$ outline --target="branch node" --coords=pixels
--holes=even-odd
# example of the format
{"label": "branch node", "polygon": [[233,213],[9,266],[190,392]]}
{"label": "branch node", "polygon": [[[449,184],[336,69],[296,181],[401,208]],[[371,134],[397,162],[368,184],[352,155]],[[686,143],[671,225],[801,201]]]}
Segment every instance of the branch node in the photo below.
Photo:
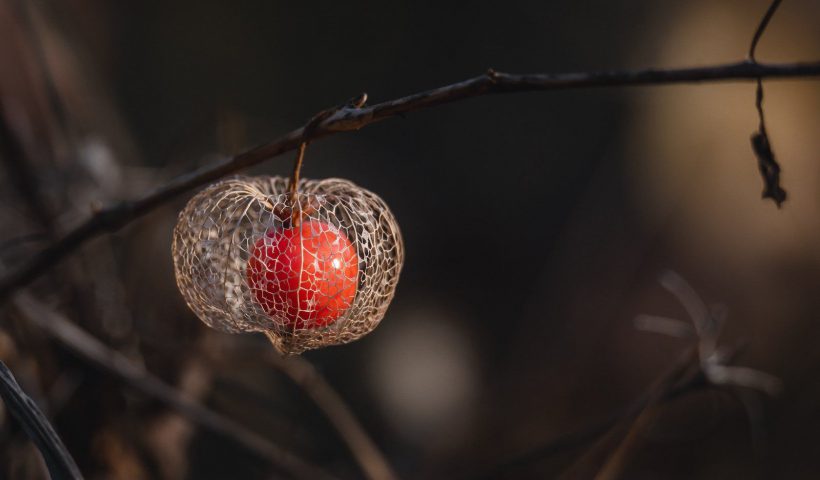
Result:
{"label": "branch node", "polygon": [[97,200],[94,200],[90,202],[89,207],[91,214],[94,215],[100,214],[103,210],[104,206],[101,201]]}
{"label": "branch node", "polygon": [[488,68],[485,74],[488,79],[489,79],[491,83],[496,84],[498,83],[499,75],[497,71],[492,68]]}
{"label": "branch node", "polygon": [[366,103],[368,99],[368,95],[366,92],[362,92],[362,93],[356,96],[351,98],[345,105],[346,108],[352,108],[359,109],[363,107]]}

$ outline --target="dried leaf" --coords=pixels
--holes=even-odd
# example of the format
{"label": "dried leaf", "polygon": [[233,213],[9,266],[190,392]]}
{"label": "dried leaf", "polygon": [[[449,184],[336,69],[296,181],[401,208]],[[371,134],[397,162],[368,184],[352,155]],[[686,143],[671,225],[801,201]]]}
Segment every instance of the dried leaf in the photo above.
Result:
{"label": "dried leaf", "polygon": [[781,169],[775,158],[767,135],[765,129],[761,129],[751,136],[751,140],[752,146],[758,160],[758,166],[764,181],[764,189],[762,194],[762,198],[771,198],[777,205],[779,209],[787,198],[787,192],[780,186],[780,175]]}

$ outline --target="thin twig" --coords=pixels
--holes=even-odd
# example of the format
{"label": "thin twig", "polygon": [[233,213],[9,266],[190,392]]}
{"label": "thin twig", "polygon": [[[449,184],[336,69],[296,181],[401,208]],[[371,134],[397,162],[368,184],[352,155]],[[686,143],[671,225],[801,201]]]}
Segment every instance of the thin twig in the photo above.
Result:
{"label": "thin twig", "polygon": [[[719,347],[718,340],[726,315],[725,308],[709,308],[693,288],[679,275],[669,270],[661,276],[660,283],[681,302],[691,318],[698,341],[697,346],[690,355],[686,375],[692,378],[699,378],[703,383],[719,386],[729,386],[749,388],[775,396],[782,389],[780,380],[769,374],[746,367],[728,364],[737,353],[737,348],[729,350]],[[650,401],[639,416],[632,422],[626,435],[610,455],[595,477],[596,480],[616,480],[621,477],[631,460],[641,448],[644,442],[644,432],[657,412],[657,405],[665,392],[670,390],[672,384],[667,381],[668,385],[660,384],[658,393],[650,397]]]}
{"label": "thin twig", "polygon": [[[367,478],[376,479],[396,479],[397,476],[381,451],[367,433],[346,402],[309,360],[299,355],[284,356],[276,349],[266,348],[260,351],[250,350],[245,346],[230,342],[220,342],[218,347],[213,345],[202,349],[207,357],[216,362],[223,363],[227,360],[237,361],[246,359],[255,365],[259,364],[260,358],[292,381],[315,405],[324,415],[349,449],[358,465]],[[273,336],[268,334],[269,340],[274,341]],[[240,364],[235,368],[244,368],[244,364]]]}
{"label": "thin twig", "polygon": [[[725,308],[709,308],[700,296],[679,274],[668,270],[660,278],[661,285],[676,297],[684,307],[691,318],[697,338],[697,346],[689,356],[687,371],[682,371],[683,377],[698,378],[700,382],[717,386],[729,386],[749,388],[775,396],[782,386],[780,380],[769,374],[745,367],[728,364],[736,354],[739,347],[729,350],[719,347],[718,340],[726,315]],[[659,401],[678,379],[670,379],[669,382],[659,384],[659,391],[650,397],[650,401],[641,413],[630,425],[627,433],[611,454],[595,476],[595,480],[616,480],[621,477],[631,460],[641,448],[644,442],[644,431],[656,414]]]}
{"label": "thin twig", "polygon": [[687,390],[690,386],[703,385],[704,376],[698,368],[698,359],[695,349],[687,353],[671,372],[671,374],[662,378],[652,390],[647,403],[634,420],[631,420],[628,430],[622,441],[609,456],[604,464],[595,476],[595,480],[615,480],[619,478],[633,456],[639,449],[643,442],[644,431],[654,418],[660,405],[672,392],[681,390],[681,383]]}
{"label": "thin twig", "polygon": [[398,478],[392,468],[376,445],[366,432],[343,399],[330,385],[309,361],[299,356],[284,357],[277,351],[271,350],[267,357],[276,367],[280,371],[290,378],[316,405],[323,413],[340,435],[367,477],[374,480],[390,480]]}
{"label": "thin twig", "polygon": [[307,462],[241,425],[207,408],[198,402],[186,396],[150,373],[132,363],[123,355],[109,348],[70,321],[61,314],[47,307],[26,293],[19,293],[14,298],[12,304],[17,312],[42,329],[50,336],[79,356],[102,370],[118,378],[130,387],[165,404],[193,423],[233,441],[259,457],[270,462],[275,466],[298,478],[313,478],[330,479],[336,478],[324,470]]}
{"label": "thin twig", "polygon": [[[726,316],[723,309],[709,308],[692,287],[676,273],[669,271],[660,277],[661,284],[677,297],[690,316],[698,343],[691,348],[638,399],[632,407],[620,414],[592,427],[565,435],[497,466],[481,478],[494,478],[513,468],[517,468],[560,452],[594,442],[592,446],[562,473],[561,478],[582,478],[593,477],[597,480],[614,480],[620,477],[643,443],[644,430],[663,403],[699,388],[710,386],[723,387],[744,387],[774,395],[781,389],[780,380],[761,371],[729,364],[745,345],[741,342],[734,346],[719,348],[717,339]],[[644,329],[679,336],[680,328],[668,328],[672,320],[664,317],[640,316],[637,323]],[[663,323],[661,328],[645,328],[658,319]],[[597,474],[590,470],[603,463]],[[617,441],[614,449],[610,446]]]}
{"label": "thin twig", "polygon": [[752,62],[756,61],[755,57],[756,49],[760,39],[765,31],[769,23],[777,9],[782,2],[782,0],[773,0],[769,7],[762,18],[753,36],[749,50],[748,57]]}
{"label": "thin twig", "polygon": [[46,201],[41,195],[37,177],[28,154],[19,137],[14,131],[12,124],[13,112],[7,110],[8,106],[4,104],[3,98],[0,98],[0,158],[9,176],[9,182],[24,202],[32,217],[43,231],[50,237],[54,236],[53,214]]}
{"label": "thin twig", "polygon": [[302,129],[302,139],[297,148],[297,152],[292,173],[289,182],[288,188],[291,206],[293,210],[291,214],[291,222],[294,227],[299,227],[303,213],[299,205],[297,205],[298,200],[297,194],[304,158],[306,148],[311,138],[318,126],[328,118],[340,110],[346,108],[353,108],[357,109],[363,107],[366,102],[368,97],[366,93],[363,93],[358,96],[351,99],[344,104],[324,110],[315,115],[308,122]]}
{"label": "thin twig", "polygon": [[31,232],[22,234],[0,241],[0,258],[4,255],[8,255],[8,251],[26,244],[43,242],[49,238],[49,234],[39,231],[41,232]]}
{"label": "thin twig", "polygon": [[307,142],[301,142],[297,148],[297,153],[292,174],[290,179],[288,188],[291,202],[295,204],[298,185],[300,179],[301,169],[303,164],[305,149],[306,151]]}
{"label": "thin twig", "polygon": [[296,228],[300,228],[302,212],[300,207],[298,204],[298,185],[300,178],[301,170],[303,163],[305,151],[307,146],[307,141],[300,143],[297,149],[297,153],[292,174],[290,179],[288,188],[291,211],[290,213],[291,225]]}
{"label": "thin twig", "polygon": [[[753,134],[751,138],[752,147],[758,161],[758,166],[764,182],[763,198],[771,198],[779,208],[787,198],[787,193],[780,184],[781,168],[775,157],[766,128],[763,107],[764,95],[762,77],[758,77],[757,80],[755,104],[759,119],[759,130]],[[751,41],[748,57],[750,62],[757,64],[755,54],[757,45],[782,0],[773,0],[760,22]]]}
{"label": "thin twig", "polygon": [[35,403],[22,389],[16,381],[12,373],[4,363],[0,362],[0,394],[7,408],[22,426],[27,435],[34,443],[41,453],[51,476],[52,480],[83,480],[79,469],[60,438],[45,416]]}
{"label": "thin twig", "polygon": [[38,31],[37,19],[41,18],[37,3],[25,0],[17,0],[15,5],[20,23],[24,28],[24,33],[33,50],[35,64],[39,70],[40,76],[43,81],[45,97],[60,129],[59,134],[67,138],[71,131],[71,125],[66,104],[60,93],[51,68],[48,62],[46,48],[43,41],[44,34]]}
{"label": "thin twig", "polygon": [[181,194],[218,179],[297,148],[305,140],[314,140],[334,133],[353,131],[385,119],[444,104],[484,95],[519,92],[577,89],[582,88],[750,80],[761,78],[787,78],[820,76],[820,62],[777,64],[764,64],[745,61],[733,63],[691,68],[634,70],[554,74],[512,74],[489,71],[485,74],[453,84],[366,107],[343,107],[318,124],[313,132],[306,135],[304,128],[299,128],[273,141],[218,163],[180,176],[139,199],[121,203],[98,211],[85,221],[0,280],[0,301],[5,300],[15,290],[29,283],[76,250],[87,241],[104,233],[116,231]]}

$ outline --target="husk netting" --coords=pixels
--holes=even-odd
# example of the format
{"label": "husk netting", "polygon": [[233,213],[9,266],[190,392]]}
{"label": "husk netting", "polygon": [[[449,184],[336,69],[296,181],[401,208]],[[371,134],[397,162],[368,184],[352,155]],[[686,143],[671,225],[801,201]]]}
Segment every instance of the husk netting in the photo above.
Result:
{"label": "husk netting", "polygon": [[353,341],[372,331],[382,319],[395,292],[404,256],[403,243],[399,228],[389,208],[377,195],[341,179],[301,180],[295,194],[288,193],[288,179],[279,177],[236,177],[216,183],[194,196],[182,211],[174,231],[173,253],[177,283],[188,305],[201,320],[211,327],[228,332],[263,331],[283,353],[293,353]]}

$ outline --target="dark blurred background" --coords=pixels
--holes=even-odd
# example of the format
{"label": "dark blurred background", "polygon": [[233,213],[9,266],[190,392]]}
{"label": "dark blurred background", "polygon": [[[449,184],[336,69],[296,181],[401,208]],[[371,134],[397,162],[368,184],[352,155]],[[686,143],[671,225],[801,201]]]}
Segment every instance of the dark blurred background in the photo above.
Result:
{"label": "dark blurred background", "polygon": [[[722,341],[746,340],[748,346],[735,362],[778,375],[786,388],[776,400],[754,394],[757,416],[726,389],[706,389],[674,401],[646,434],[646,444],[628,467],[627,478],[815,478],[820,472],[820,355],[816,346],[820,330],[820,83],[800,81],[765,81],[767,125],[790,197],[782,210],[760,198],[762,184],[748,138],[757,126],[753,82],[618,88],[491,96],[450,104],[319,141],[308,147],[305,177],[345,177],[385,198],[405,233],[407,258],[396,298],[380,328],[359,342],[304,354],[341,394],[402,478],[553,478],[573,464],[592,443],[516,461],[560,434],[583,428],[623,410],[676,360],[689,343],[634,329],[635,315],[648,313],[686,319],[686,311],[656,281],[670,267],[687,279],[706,301],[725,304],[730,314]],[[209,1],[1,0],[0,5],[0,90],[4,120],[23,147],[22,158],[4,158],[0,196],[0,259],[7,270],[89,215],[93,206],[133,198],[175,176],[277,137],[324,109],[366,91],[372,104],[478,75],[489,67],[508,72],[553,72],[697,65],[741,60],[768,0],[427,2],[423,1]],[[149,371],[217,411],[344,479],[362,475],[335,430],[298,388],[262,358],[269,347],[263,336],[231,336],[206,329],[185,306],[174,283],[170,233],[188,194],[115,234],[97,239],[32,285],[28,292]],[[201,429],[56,344],[14,310],[3,309],[0,356],[53,421],[87,478],[280,478],[284,473],[219,436]],[[785,1],[757,50],[761,61],[820,59],[820,4],[809,0]],[[0,426],[1,478],[45,478],[41,460],[16,423],[5,413]],[[292,158],[288,153],[246,173],[287,176]]]}

